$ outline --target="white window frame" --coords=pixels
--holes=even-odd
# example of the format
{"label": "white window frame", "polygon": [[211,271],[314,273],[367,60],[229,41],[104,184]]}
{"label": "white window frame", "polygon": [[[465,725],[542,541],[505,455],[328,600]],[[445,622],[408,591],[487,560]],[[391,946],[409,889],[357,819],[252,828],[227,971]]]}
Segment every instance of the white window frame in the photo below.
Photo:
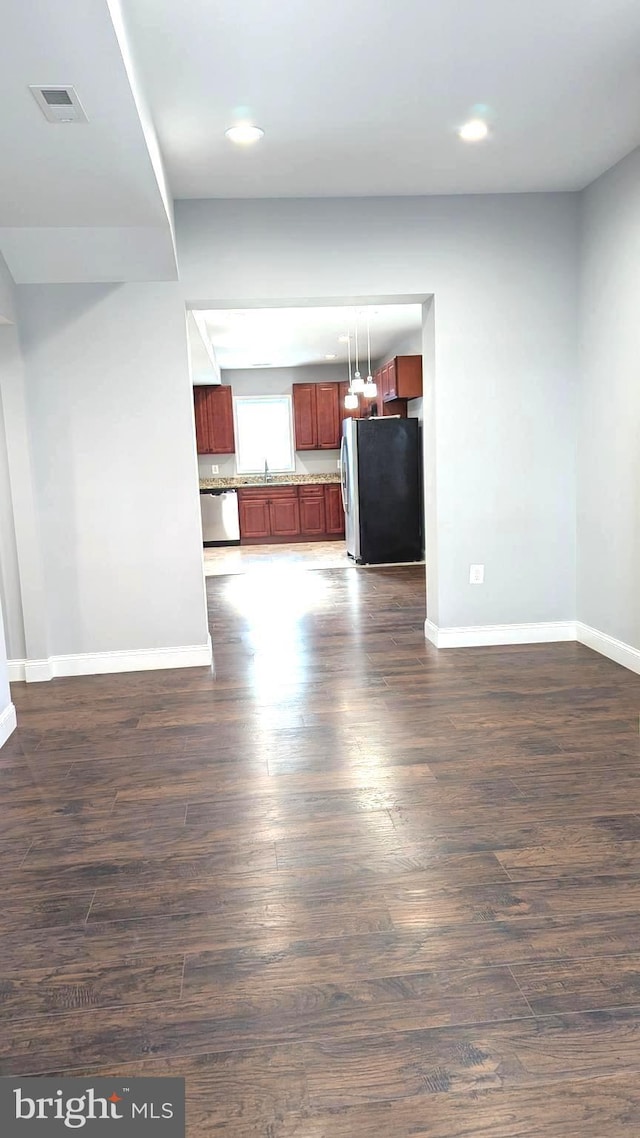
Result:
{"label": "white window frame", "polygon": [[236,473],[241,474],[263,473],[263,468],[248,468],[241,465],[240,454],[240,436],[238,409],[243,403],[285,403],[287,407],[289,443],[291,458],[291,465],[280,467],[269,467],[269,473],[295,473],[296,465],[295,442],[294,438],[292,396],[287,394],[272,394],[270,395],[234,396],[233,401],[234,423],[236,442]]}

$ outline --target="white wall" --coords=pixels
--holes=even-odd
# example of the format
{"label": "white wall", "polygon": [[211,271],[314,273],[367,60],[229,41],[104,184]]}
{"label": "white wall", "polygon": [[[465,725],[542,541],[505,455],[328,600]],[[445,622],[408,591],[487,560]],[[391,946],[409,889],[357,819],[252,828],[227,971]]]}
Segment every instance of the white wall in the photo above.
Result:
{"label": "white wall", "polygon": [[[10,657],[23,659],[26,655],[19,567],[13,511],[13,503],[2,396],[2,386],[0,382],[0,608],[4,614],[5,637]],[[11,330],[5,327],[0,327],[0,374],[4,372],[7,355],[7,341]]]}
{"label": "white wall", "polygon": [[[281,368],[230,369],[222,371],[222,382],[232,386],[234,396],[276,395],[292,395],[292,383],[331,382],[343,382],[347,377],[347,365],[334,365],[329,364]],[[337,473],[339,450],[322,450],[318,451],[298,451],[295,455],[296,472],[302,474]],[[202,478],[215,477],[210,469],[213,464],[219,465],[219,476],[233,476],[236,472],[235,455],[216,456],[199,456],[199,471]]]}
{"label": "white wall", "polygon": [[22,617],[18,564],[4,407],[6,399],[9,376],[14,370],[19,349],[15,324],[14,285],[5,262],[0,254],[0,320],[8,322],[0,324],[0,608],[4,614],[5,631],[6,639],[19,655],[24,655],[24,631]]}
{"label": "white wall", "polygon": [[[401,209],[389,199],[178,203],[176,213],[181,284],[25,286],[17,290],[29,420],[24,416],[24,377],[8,386],[10,400],[2,406],[21,430],[7,428],[10,477],[27,654],[36,643],[38,598],[46,615],[42,649],[54,657],[161,649],[206,644],[206,634],[191,390],[187,363],[184,300],[197,304],[330,300],[343,297],[436,298],[427,308],[425,422],[429,616],[441,626],[567,620],[575,616],[575,431],[578,253],[578,201],[575,195],[517,195],[502,197],[403,199]],[[34,492],[47,585],[48,605],[27,551],[32,536],[14,499],[28,481],[29,432],[34,468]],[[468,585],[469,563],[484,562],[487,582],[482,588]]]}
{"label": "white wall", "polygon": [[16,727],[16,712],[11,700],[8,678],[7,656],[6,651],[1,610],[0,613],[0,749]]}
{"label": "white wall", "polygon": [[15,711],[12,704],[9,685],[7,655],[5,640],[3,618],[3,612],[4,596],[0,605],[0,748],[4,743],[15,727]]}
{"label": "white wall", "polygon": [[[9,613],[8,602],[19,595],[17,564],[11,492],[3,406],[3,379],[7,369],[8,345],[15,335],[15,328],[9,323],[0,323],[0,747],[16,726],[15,713],[11,700],[8,675],[7,654],[4,627],[4,614]],[[14,286],[6,265],[0,255],[0,320],[9,322],[14,319]],[[22,623],[18,620],[18,632],[22,632]],[[11,610],[12,616],[18,616]]]}
{"label": "white wall", "polygon": [[[0,512],[0,555],[4,566],[2,574],[6,600],[6,631],[10,659],[40,661],[48,659],[47,594],[42,557],[40,526],[32,463],[31,433],[27,403],[25,375],[17,325],[0,328],[0,391],[5,442],[0,467],[0,479],[7,488],[8,498]],[[37,673],[39,665],[33,662],[31,666]],[[35,674],[28,678],[42,678]]]}
{"label": "white wall", "polygon": [[[0,485],[2,492],[0,508],[0,593],[5,614],[5,630],[9,660],[29,660],[30,678],[40,678],[41,660],[48,658],[47,602],[31,456],[31,441],[27,407],[25,374],[17,324],[16,288],[5,264],[0,257],[0,295],[9,323],[0,327]],[[26,672],[27,665],[21,663],[20,672]]]}
{"label": "white wall", "polygon": [[416,418],[422,422],[424,417],[423,404],[423,397],[419,397],[412,400],[409,400],[407,406],[407,413],[409,418]]}
{"label": "white wall", "polygon": [[18,289],[18,309],[25,364],[37,500],[50,601],[48,609],[49,652],[54,657],[86,653],[141,652],[206,645],[207,637],[191,387],[188,370],[185,314],[177,284],[25,286]]}
{"label": "white wall", "polygon": [[190,377],[193,385],[218,385],[221,381],[221,377],[210,342],[205,342],[204,335],[195,319],[193,312],[189,311],[186,315],[187,319],[187,335]]}
{"label": "white wall", "polygon": [[[575,412],[577,361],[578,199],[570,194],[519,195],[437,198],[238,201],[184,201],[176,203],[176,231],[182,291],[188,302],[210,304],[315,299],[435,296],[435,386],[428,399],[437,420],[437,453],[430,447],[426,492],[430,516],[437,519],[437,541],[427,529],[428,612],[442,627],[565,620],[575,617]],[[486,584],[469,586],[469,564],[485,563]]]}
{"label": "white wall", "polygon": [[578,566],[577,614],[580,622],[640,649],[640,149],[636,151],[591,185],[582,195],[582,321],[580,409],[578,443],[578,509],[577,514]]}

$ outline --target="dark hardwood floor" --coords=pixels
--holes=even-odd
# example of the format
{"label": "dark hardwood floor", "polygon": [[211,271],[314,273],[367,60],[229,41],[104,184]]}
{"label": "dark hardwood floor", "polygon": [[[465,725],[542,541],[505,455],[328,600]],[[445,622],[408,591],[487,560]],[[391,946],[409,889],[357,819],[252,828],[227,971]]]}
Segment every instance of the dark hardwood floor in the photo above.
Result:
{"label": "dark hardwood floor", "polygon": [[0,754],[0,1074],[170,1074],[187,1077],[188,1138],[415,1138],[629,1138],[640,1130],[640,678],[578,645],[437,651],[425,642],[423,569],[399,568],[361,571],[277,572],[208,580],[217,676],[200,670],[92,677],[13,688],[21,726]]}

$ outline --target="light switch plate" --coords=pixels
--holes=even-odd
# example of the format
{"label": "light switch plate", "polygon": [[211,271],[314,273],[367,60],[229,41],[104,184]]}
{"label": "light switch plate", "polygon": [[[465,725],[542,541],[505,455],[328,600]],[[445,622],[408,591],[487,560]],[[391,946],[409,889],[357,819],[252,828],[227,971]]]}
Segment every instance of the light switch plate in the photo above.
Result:
{"label": "light switch plate", "polygon": [[469,580],[470,584],[474,584],[478,585],[484,583],[484,564],[474,565],[470,565],[470,571]]}
{"label": "light switch plate", "polygon": [[219,474],[219,466],[215,464],[211,466],[211,472],[214,476]]}

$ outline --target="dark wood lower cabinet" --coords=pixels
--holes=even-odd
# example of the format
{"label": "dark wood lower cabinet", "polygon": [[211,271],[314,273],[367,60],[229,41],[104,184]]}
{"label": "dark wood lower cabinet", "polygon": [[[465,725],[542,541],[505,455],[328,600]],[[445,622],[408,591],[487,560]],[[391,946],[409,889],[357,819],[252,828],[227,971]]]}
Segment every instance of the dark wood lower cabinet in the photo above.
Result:
{"label": "dark wood lower cabinet", "polygon": [[[326,522],[325,495],[323,486],[312,486],[310,487],[300,487],[300,531],[302,536],[311,537],[322,537],[328,532]],[[303,493],[303,491],[313,491],[313,493]]]}
{"label": "dark wood lower cabinet", "polygon": [[341,485],[327,484],[325,490],[326,532],[332,536],[336,536],[343,535],[345,531],[345,521],[342,500]]}
{"label": "dark wood lower cabinet", "polygon": [[271,537],[284,538],[296,537],[300,535],[300,504],[297,496],[283,497],[270,500],[269,505]]}
{"label": "dark wood lower cabinet", "polygon": [[239,508],[239,517],[241,540],[264,539],[269,538],[271,534],[271,528],[269,506],[270,501],[250,498],[244,500],[240,497]]}
{"label": "dark wood lower cabinet", "polygon": [[336,539],[344,535],[344,518],[340,485],[334,483],[324,484],[306,484],[238,488],[240,529],[241,543],[246,544],[257,544],[282,542]]}

